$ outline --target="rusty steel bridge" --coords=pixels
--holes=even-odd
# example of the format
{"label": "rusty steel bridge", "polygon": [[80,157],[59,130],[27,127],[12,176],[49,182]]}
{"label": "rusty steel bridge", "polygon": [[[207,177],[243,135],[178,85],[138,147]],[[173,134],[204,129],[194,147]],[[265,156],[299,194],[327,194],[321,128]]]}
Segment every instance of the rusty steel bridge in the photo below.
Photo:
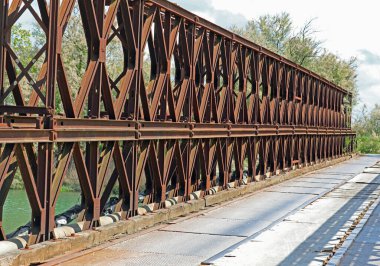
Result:
{"label": "rusty steel bridge", "polygon": [[[82,192],[82,209],[77,220],[84,222],[84,230],[96,227],[115,185],[119,184],[119,195],[115,210],[125,219],[138,215],[139,206],[150,205],[154,209],[165,208],[165,201],[173,197],[180,202],[189,201],[191,193],[198,192],[201,198],[211,192],[262,180],[282,172],[340,157],[352,153],[355,146],[355,134],[351,129],[352,94],[316,74],[270,51],[205,20],[174,4],[162,0],[0,0],[0,183],[0,241],[7,238],[2,226],[2,210],[16,172],[20,172],[32,211],[29,245],[51,239],[55,226],[56,204],[69,167],[73,164]],[[75,5],[79,8],[88,51],[87,66],[79,88],[73,88],[70,83],[64,61],[64,37]],[[22,62],[12,47],[11,32],[24,12],[30,12],[46,37],[46,42],[29,63]],[[110,76],[107,69],[107,48],[112,39],[121,42],[124,57],[119,59],[123,69],[116,79]],[[40,57],[44,60],[36,79],[30,73],[31,69]],[[26,79],[32,90],[28,98],[21,79]],[[57,99],[61,99],[63,111],[57,112]],[[147,59],[150,67],[148,74],[142,70]]]}

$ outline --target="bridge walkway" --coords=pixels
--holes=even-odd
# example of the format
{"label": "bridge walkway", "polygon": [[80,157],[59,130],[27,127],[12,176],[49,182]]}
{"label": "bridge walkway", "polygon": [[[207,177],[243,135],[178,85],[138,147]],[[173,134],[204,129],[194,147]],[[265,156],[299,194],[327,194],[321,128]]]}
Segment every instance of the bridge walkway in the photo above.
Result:
{"label": "bridge walkway", "polygon": [[272,265],[280,263],[287,264],[320,264],[331,255],[350,222],[379,193],[380,178],[375,174],[363,174],[363,169],[373,165],[380,160],[380,156],[362,156],[319,171],[307,174],[234,201],[210,208],[198,213],[116,241],[55,261],[61,265],[194,265],[205,264],[228,265]]}

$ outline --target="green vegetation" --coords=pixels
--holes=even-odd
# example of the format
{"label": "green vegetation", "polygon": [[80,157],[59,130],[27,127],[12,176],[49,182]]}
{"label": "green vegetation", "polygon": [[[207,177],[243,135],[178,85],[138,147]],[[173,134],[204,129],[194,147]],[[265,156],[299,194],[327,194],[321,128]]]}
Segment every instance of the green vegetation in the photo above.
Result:
{"label": "green vegetation", "polygon": [[359,113],[354,118],[354,129],[357,133],[357,150],[362,153],[380,153],[380,105],[376,105],[373,110],[370,111],[369,112],[365,104]]}

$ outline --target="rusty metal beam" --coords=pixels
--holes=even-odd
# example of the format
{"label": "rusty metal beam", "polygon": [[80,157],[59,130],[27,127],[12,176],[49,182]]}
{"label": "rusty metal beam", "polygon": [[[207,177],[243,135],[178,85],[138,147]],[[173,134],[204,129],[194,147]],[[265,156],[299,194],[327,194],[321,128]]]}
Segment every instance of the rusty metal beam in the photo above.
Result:
{"label": "rusty metal beam", "polygon": [[[85,221],[85,228],[89,229],[97,225],[115,184],[119,184],[119,198],[115,210],[122,213],[124,219],[137,214],[139,206],[149,204],[155,208],[164,208],[166,200],[187,201],[194,191],[202,197],[214,191],[261,180],[285,171],[352,153],[355,147],[355,132],[351,130],[352,94],[306,69],[272,52],[226,30],[166,0],[88,0],[52,0],[14,1],[2,0],[0,7],[0,144],[0,241],[7,237],[2,226],[2,208],[18,166],[21,173],[33,214],[30,244],[49,240],[55,225],[54,219],[56,203],[70,163],[73,160],[83,196],[82,211],[79,219]],[[66,69],[63,38],[75,10],[79,10],[87,45],[88,61],[76,98],[72,97],[69,73]],[[22,63],[12,48],[11,31],[27,8],[31,12],[46,36],[46,42],[30,62]],[[109,73],[107,54],[111,40],[119,42],[124,56],[120,58],[121,73]],[[43,55],[45,59],[35,81],[31,72],[33,65]],[[23,84],[21,79],[26,79],[32,88],[31,96]],[[57,114],[57,99],[61,99],[63,114]]]}

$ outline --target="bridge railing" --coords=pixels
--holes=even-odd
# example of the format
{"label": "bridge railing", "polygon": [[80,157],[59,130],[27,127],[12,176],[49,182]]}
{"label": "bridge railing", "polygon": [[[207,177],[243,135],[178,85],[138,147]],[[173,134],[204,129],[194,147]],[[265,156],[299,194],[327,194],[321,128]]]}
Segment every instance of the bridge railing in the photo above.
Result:
{"label": "bridge railing", "polygon": [[[0,7],[0,82],[1,86],[0,101],[0,239],[6,239],[6,234],[1,226],[2,210],[16,172],[20,172],[32,211],[29,244],[49,240],[56,225],[54,218],[57,200],[69,168],[73,168],[82,192],[82,210],[78,219],[84,222],[84,230],[97,226],[116,184],[119,192],[115,210],[125,219],[138,214],[142,207],[152,210],[233,187],[259,181],[282,172],[346,155],[353,151],[355,134],[350,125],[351,94],[314,73],[284,58],[164,0],[131,1],[123,0],[92,1],[60,0],[41,1],[2,0]],[[68,26],[75,10],[79,10],[86,43],[88,60],[78,88],[72,86],[64,52],[67,44],[64,39],[72,28]],[[11,33],[25,12],[30,12],[47,40],[28,62],[22,62],[15,52]],[[111,42],[117,42],[122,52],[120,57],[109,61]],[[40,60],[38,75],[30,73]],[[117,71],[109,70],[117,66]]]}

